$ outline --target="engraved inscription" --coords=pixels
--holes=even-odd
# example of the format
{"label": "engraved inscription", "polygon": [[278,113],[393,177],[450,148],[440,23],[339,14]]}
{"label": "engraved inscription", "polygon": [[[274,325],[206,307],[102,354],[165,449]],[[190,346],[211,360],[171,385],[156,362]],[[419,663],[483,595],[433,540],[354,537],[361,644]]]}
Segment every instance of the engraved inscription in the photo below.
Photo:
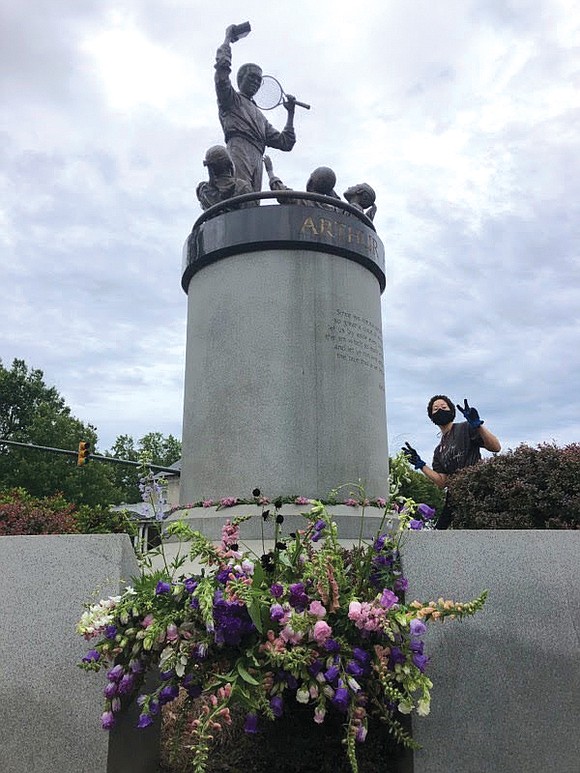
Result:
{"label": "engraved inscription", "polygon": [[382,375],[384,374],[384,363],[382,343],[382,332],[380,328],[365,318],[342,309],[336,309],[332,321],[327,330],[325,337],[332,345],[338,360],[365,367]]}
{"label": "engraved inscription", "polygon": [[377,239],[369,232],[332,218],[320,216],[321,217],[306,217],[301,227],[300,232],[301,235],[324,237],[328,240],[340,244],[354,244],[365,249],[374,259],[378,259],[379,253]]}

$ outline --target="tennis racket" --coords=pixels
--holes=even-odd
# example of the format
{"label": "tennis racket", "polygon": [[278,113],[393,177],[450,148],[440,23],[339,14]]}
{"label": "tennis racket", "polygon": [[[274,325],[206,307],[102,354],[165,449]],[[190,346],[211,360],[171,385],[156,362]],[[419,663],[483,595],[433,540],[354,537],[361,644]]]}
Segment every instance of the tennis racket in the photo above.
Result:
{"label": "tennis racket", "polygon": [[[286,95],[277,79],[268,75],[264,75],[260,87],[253,98],[257,106],[263,110],[270,110],[282,104]],[[310,109],[310,105],[294,100],[295,105],[306,109]]]}

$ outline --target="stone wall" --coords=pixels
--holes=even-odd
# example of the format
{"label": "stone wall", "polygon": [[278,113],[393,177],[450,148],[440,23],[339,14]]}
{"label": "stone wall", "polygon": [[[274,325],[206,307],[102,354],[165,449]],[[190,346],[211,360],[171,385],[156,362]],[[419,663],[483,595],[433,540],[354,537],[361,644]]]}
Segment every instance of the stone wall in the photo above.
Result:
{"label": "stone wall", "polygon": [[448,598],[467,601],[489,588],[489,595],[484,609],[471,619],[429,625],[425,651],[432,658],[428,673],[433,682],[431,715],[413,719],[413,736],[424,748],[414,754],[414,773],[575,773],[580,770],[580,735],[577,728],[580,717],[580,582],[579,578],[580,532],[569,531],[452,531],[411,533],[403,548],[404,571],[410,582],[406,600]]}
{"label": "stone wall", "polygon": [[90,646],[74,631],[85,602],[119,594],[138,571],[129,536],[123,535],[59,535],[42,536],[0,537],[0,562],[3,592],[0,599],[0,770],[10,773],[155,773],[158,769],[159,728],[136,730],[134,713],[123,718],[111,734],[101,730],[102,690],[106,682],[104,673],[86,673],[76,666]]}

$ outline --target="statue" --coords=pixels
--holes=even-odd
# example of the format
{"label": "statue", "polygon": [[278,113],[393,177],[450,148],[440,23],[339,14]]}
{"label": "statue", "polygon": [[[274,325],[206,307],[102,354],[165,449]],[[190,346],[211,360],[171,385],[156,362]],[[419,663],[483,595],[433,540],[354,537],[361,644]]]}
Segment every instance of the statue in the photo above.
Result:
{"label": "statue", "polygon": [[223,130],[227,147],[235,166],[237,177],[249,183],[253,191],[262,191],[262,159],[266,146],[285,151],[291,151],[296,141],[293,125],[295,109],[295,98],[288,94],[283,102],[288,114],[286,124],[282,132],[277,131],[268,121],[252,99],[260,87],[262,78],[262,70],[258,65],[250,63],[241,66],[237,75],[238,92],[233,87],[230,80],[231,66],[231,44],[249,32],[249,24],[244,25],[231,25],[227,28],[224,43],[217,49],[215,69],[215,85],[219,110],[219,117]]}
{"label": "statue", "polygon": [[[336,183],[336,176],[333,170],[327,167],[318,167],[311,174],[306,184],[306,191],[321,194],[336,199],[340,198],[333,189]],[[282,180],[274,174],[272,161],[267,154],[264,158],[264,166],[268,175],[270,188],[272,191],[281,190],[293,190],[282,183]],[[332,208],[332,206],[311,200],[303,199],[284,199],[279,203],[298,203],[306,205]]]}
{"label": "statue", "polygon": [[[208,169],[209,181],[201,181],[196,188],[196,194],[203,210],[207,209],[216,204],[236,196],[253,192],[249,183],[236,177],[233,163],[228,150],[223,146],[217,145],[211,147],[207,150],[203,164]],[[240,204],[239,208],[258,205],[257,200]]]}
{"label": "statue", "polygon": [[374,189],[366,183],[361,183],[347,189],[343,194],[348,203],[363,211],[366,216],[372,221],[373,220],[377,210],[375,203],[376,195]]}

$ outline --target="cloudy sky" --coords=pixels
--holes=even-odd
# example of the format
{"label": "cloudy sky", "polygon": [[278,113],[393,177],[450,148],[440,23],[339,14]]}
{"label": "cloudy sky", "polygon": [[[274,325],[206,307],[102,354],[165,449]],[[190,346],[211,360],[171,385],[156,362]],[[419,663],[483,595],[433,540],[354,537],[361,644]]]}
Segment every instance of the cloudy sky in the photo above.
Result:
{"label": "cloudy sky", "polygon": [[[276,171],[289,186],[301,187],[313,167],[323,164],[336,169],[339,191],[364,179],[377,190],[376,227],[386,249],[388,285],[382,301],[390,449],[410,440],[427,459],[438,439],[424,406],[433,393],[446,392],[457,402],[468,396],[506,448],[549,441],[561,444],[580,441],[580,6],[573,0],[373,0],[364,3],[165,0],[4,0],[1,10],[0,79],[3,110],[0,128],[0,358],[7,367],[15,356],[44,371],[46,383],[57,387],[78,418],[96,425],[102,451],[122,432],[139,437],[152,430],[181,435],[186,299],[180,285],[182,245],[199,213],[194,186],[205,177],[201,162],[206,147],[221,141],[213,85],[213,58],[228,24],[251,20],[252,34],[234,46],[234,66],[255,60],[313,109],[297,112],[298,143],[291,154],[271,152]],[[269,116],[281,128],[286,114],[281,106]]]}

